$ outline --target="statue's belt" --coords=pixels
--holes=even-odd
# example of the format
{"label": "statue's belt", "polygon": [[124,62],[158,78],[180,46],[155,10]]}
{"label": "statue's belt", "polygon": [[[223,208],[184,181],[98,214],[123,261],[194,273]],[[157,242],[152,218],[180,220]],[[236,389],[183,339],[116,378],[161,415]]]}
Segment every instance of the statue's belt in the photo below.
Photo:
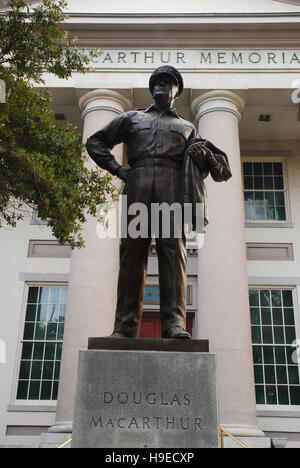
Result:
{"label": "statue's belt", "polygon": [[181,162],[169,159],[159,158],[152,158],[150,159],[145,159],[138,161],[134,162],[131,166],[132,169],[140,168],[145,167],[157,167],[155,166],[169,167],[181,170],[182,168],[182,164]]}

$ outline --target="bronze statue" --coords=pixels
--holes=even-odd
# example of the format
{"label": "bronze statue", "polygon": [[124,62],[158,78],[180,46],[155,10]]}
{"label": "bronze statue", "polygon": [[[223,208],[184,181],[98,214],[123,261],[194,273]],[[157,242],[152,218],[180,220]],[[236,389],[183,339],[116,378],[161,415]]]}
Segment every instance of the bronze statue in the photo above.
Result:
{"label": "bronze statue", "polygon": [[[150,212],[152,203],[182,204],[187,203],[202,203],[206,207],[206,193],[204,180],[210,172],[215,181],[227,181],[231,176],[227,156],[212,144],[197,137],[195,127],[189,122],[179,116],[173,106],[184,89],[182,77],[178,70],[170,66],[163,66],[154,71],[150,78],[149,87],[155,103],[144,111],[131,111],[117,117],[104,128],[88,139],[86,146],[90,156],[100,167],[117,176],[126,183],[122,194],[127,195],[128,207],[135,202],[143,203]],[[191,339],[186,330],[186,236],[183,228],[179,236],[171,229],[170,236],[166,238],[160,234],[155,236],[159,268],[160,300],[160,308],[163,338],[178,339]],[[138,336],[141,321],[149,248],[153,233],[150,227],[147,237],[132,238],[128,235],[120,240],[120,265],[118,285],[118,297],[114,331],[112,336],[118,338]],[[123,141],[127,146],[128,161],[130,168],[121,167],[110,152],[113,147]],[[195,229],[195,211],[193,217],[191,229]],[[204,226],[208,223],[206,208]]]}

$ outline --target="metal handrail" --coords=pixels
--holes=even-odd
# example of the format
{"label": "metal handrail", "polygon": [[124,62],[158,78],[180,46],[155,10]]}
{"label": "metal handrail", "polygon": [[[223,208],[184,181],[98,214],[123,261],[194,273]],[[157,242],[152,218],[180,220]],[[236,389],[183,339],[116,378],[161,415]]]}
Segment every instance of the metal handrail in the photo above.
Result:
{"label": "metal handrail", "polygon": [[220,427],[221,433],[221,447],[222,449],[225,448],[224,445],[224,434],[231,438],[233,440],[243,448],[249,449],[248,448],[250,447],[248,447],[238,439],[231,434],[227,431],[222,426]]}
{"label": "metal handrail", "polygon": [[58,449],[62,449],[66,447],[72,440],[72,438],[69,439],[59,446]]}
{"label": "metal handrail", "polygon": [[[231,438],[233,440],[243,448],[249,449],[248,448],[250,447],[248,447],[238,439],[231,434],[227,431],[221,425],[220,429],[221,433],[221,447],[222,449],[225,448],[224,445],[224,434]],[[58,449],[62,449],[66,447],[72,440],[72,438],[69,438],[69,439],[59,446]]]}

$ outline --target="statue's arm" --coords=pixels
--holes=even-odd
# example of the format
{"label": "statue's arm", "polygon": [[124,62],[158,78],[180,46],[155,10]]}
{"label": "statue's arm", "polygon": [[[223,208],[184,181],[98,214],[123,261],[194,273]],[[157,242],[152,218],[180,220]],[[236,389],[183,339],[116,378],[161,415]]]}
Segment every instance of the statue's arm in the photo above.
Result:
{"label": "statue's arm", "polygon": [[117,175],[118,171],[123,167],[115,160],[115,158],[110,151],[116,145],[125,141],[129,124],[127,114],[122,115],[117,117],[102,129],[90,137],[87,141],[86,148],[89,155],[99,167],[108,171],[113,175]]}

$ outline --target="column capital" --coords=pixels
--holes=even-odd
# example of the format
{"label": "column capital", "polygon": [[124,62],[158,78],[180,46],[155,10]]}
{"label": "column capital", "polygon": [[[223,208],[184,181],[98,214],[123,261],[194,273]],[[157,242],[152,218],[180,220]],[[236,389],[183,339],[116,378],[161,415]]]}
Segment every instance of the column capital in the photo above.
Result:
{"label": "column capital", "polygon": [[197,97],[193,100],[191,106],[197,122],[199,122],[200,118],[209,113],[219,111],[229,112],[233,114],[240,120],[243,111],[245,107],[245,101],[244,97],[239,94],[233,92],[228,90],[213,90],[204,93]]}
{"label": "column capital", "polygon": [[117,114],[121,114],[131,109],[132,105],[131,101],[124,96],[118,92],[108,89],[96,89],[85,94],[80,98],[79,103],[80,110],[82,111],[82,118],[84,119],[88,113],[98,110],[106,110],[114,112]]}

